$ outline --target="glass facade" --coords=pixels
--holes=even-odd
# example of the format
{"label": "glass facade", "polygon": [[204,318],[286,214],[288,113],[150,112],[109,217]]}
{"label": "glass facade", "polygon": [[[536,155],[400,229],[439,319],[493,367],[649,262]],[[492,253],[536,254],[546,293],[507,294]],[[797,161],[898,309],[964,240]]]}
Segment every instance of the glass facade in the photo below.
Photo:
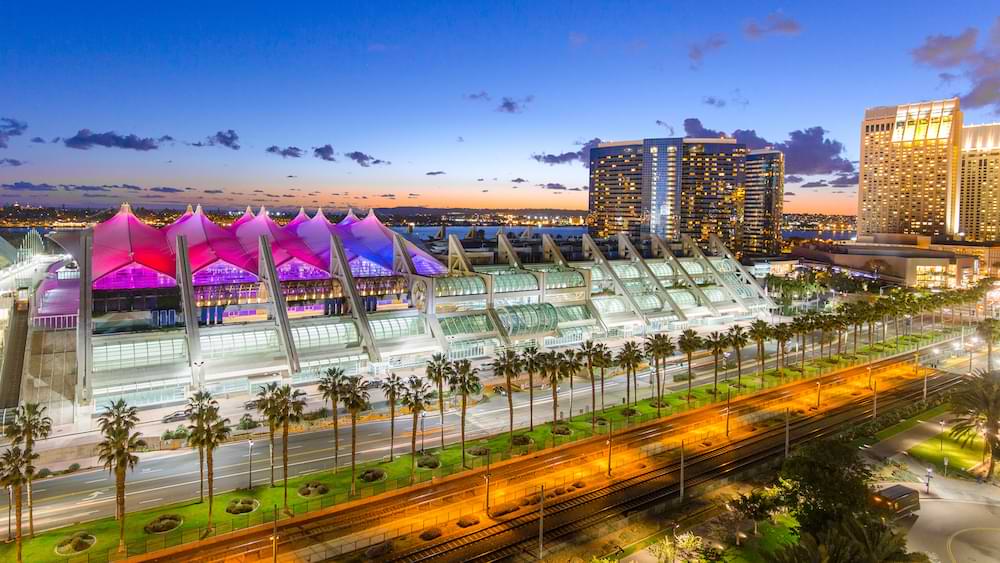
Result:
{"label": "glass facade", "polygon": [[558,322],[558,317],[555,307],[547,303],[526,305],[517,305],[497,308],[497,314],[508,335],[514,337],[555,330]]}

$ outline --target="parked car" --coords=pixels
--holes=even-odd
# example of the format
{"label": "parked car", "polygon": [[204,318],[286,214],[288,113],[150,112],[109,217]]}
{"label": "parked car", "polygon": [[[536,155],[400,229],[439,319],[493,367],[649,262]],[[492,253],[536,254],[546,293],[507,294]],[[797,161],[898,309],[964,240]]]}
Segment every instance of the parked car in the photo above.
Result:
{"label": "parked car", "polygon": [[505,386],[501,385],[494,385],[492,389],[494,393],[498,394],[502,396],[506,396],[507,395],[507,391]]}
{"label": "parked car", "polygon": [[257,408],[257,401],[258,400],[254,399],[253,400],[249,400],[245,402],[244,402],[243,406],[245,410],[250,411],[256,410]]}
{"label": "parked car", "polygon": [[175,411],[167,415],[162,418],[162,423],[168,423],[184,421],[188,419],[188,414],[184,411]]}
{"label": "parked car", "polygon": [[872,498],[872,504],[889,512],[894,520],[905,518],[920,509],[919,493],[917,490],[901,485],[893,485],[875,493]]}

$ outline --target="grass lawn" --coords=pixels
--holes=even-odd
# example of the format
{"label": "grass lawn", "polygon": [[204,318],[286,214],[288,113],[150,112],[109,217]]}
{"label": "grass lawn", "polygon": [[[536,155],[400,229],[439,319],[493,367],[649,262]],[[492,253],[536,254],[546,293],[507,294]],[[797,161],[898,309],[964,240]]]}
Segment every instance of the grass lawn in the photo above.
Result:
{"label": "grass lawn", "polygon": [[797,541],[797,537],[793,530],[797,523],[794,517],[790,515],[782,514],[775,517],[774,522],[765,521],[760,523],[757,536],[750,535],[739,548],[731,547],[726,550],[723,557],[727,563],[760,563],[764,561],[764,555],[774,553],[786,545],[792,544]]}
{"label": "grass lawn", "polygon": [[[411,457],[403,454],[391,462],[380,460],[357,464],[357,496],[349,498],[350,466],[342,466],[335,476],[331,470],[290,478],[288,485],[289,512],[300,514],[358,498],[375,495],[409,484]],[[189,501],[152,509],[128,512],[126,522],[126,538],[131,555],[195,540],[202,536],[207,525],[207,502]],[[274,505],[283,506],[283,489],[278,481],[275,487],[259,486],[250,491],[235,491],[216,495],[214,514],[215,533],[220,533],[272,521]],[[117,547],[117,522],[110,517],[36,534],[35,538],[24,543],[25,559],[35,562],[64,560],[54,552],[57,542],[79,531],[85,531],[97,537],[97,544],[85,553],[95,555]],[[531,446],[514,446],[513,454],[559,445],[591,436],[591,413],[579,414],[563,422],[572,431],[569,436],[553,435],[551,431],[551,409],[537,407],[534,431],[515,430],[515,435],[528,435],[532,441]],[[796,354],[789,354],[782,372],[771,369],[764,372],[764,387],[771,387],[857,363],[870,350],[860,349],[857,358],[848,355],[844,356],[806,361],[805,375],[799,371]],[[712,395],[712,383],[695,386],[691,392],[690,408],[697,408],[718,401],[724,401],[732,384],[733,397],[758,391],[761,387],[761,376],[750,369],[744,371],[740,387],[736,387],[736,369],[720,370],[717,396]],[[649,381],[638,385],[638,403],[632,407],[636,411],[626,417],[624,404],[611,405],[599,416],[619,429],[630,423],[634,424],[655,419],[658,411],[651,401]],[[435,470],[417,468],[415,476],[418,482],[462,472],[460,444],[453,444],[444,449],[429,449],[428,453],[438,458],[441,466]],[[485,457],[468,454],[470,448],[488,447],[494,461],[507,457],[510,436],[505,432],[488,438],[466,442],[468,466],[477,467],[485,466]],[[164,534],[149,534],[142,529],[153,519],[165,513],[180,516],[184,521],[175,531]],[[688,410],[687,388],[664,395],[659,415],[666,416]],[[259,506],[253,513],[236,516],[226,513],[226,507],[232,499],[253,498]],[[307,498],[297,493],[305,483],[319,483],[328,489],[328,493]],[[359,476],[367,469],[379,469],[385,472],[385,478],[373,484],[362,482]],[[13,544],[0,544],[0,560],[13,560]],[[977,463],[982,449],[972,445],[965,453]],[[951,466],[966,466],[959,456],[951,454]],[[574,408],[589,407],[589,401],[576,400]],[[436,436],[427,435],[426,445],[437,444]],[[560,401],[559,410],[568,410],[569,401]],[[606,425],[600,425],[597,433],[606,433]],[[399,435],[397,441],[405,443],[408,437]],[[900,337],[916,343],[918,337]],[[946,436],[945,453],[949,452],[949,440]],[[930,341],[936,334],[920,336]],[[341,451],[349,451],[349,446],[344,445]],[[280,462],[280,453],[276,451],[276,459]],[[956,453],[963,453],[955,444]],[[895,350],[890,344],[885,350]],[[269,471],[265,466],[257,471]]]}
{"label": "grass lawn", "polygon": [[881,441],[914,427],[922,422],[936,417],[949,412],[950,404],[944,403],[926,411],[917,414],[894,425],[877,432],[875,436],[877,441]]}
{"label": "grass lawn", "polygon": [[964,446],[946,431],[908,450],[910,456],[927,464],[932,464],[939,475],[944,473],[943,457],[949,457],[949,468],[948,472],[950,476],[963,475],[970,478],[975,478],[968,470],[981,463],[983,459],[983,439],[979,437]]}

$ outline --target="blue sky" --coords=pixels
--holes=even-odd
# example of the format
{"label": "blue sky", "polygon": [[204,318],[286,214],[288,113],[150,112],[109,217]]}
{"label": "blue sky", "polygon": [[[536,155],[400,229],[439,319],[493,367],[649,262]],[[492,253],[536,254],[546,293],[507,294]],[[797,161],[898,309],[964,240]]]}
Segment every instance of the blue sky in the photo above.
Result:
{"label": "blue sky", "polygon": [[[5,7],[6,32],[0,50],[0,119],[0,140],[0,201],[112,205],[124,199],[157,206],[183,203],[382,207],[401,205],[586,208],[587,169],[573,156],[587,141],[682,135],[689,118],[714,131],[754,130],[757,137],[780,144],[794,131],[823,128],[816,140],[828,151],[795,159],[810,171],[787,185],[789,210],[853,210],[855,197],[847,164],[827,166],[828,159],[857,160],[859,122],[865,107],[977,93],[966,106],[965,122],[997,121],[1000,93],[989,95],[1000,68],[1000,10],[994,1],[965,1],[961,10],[942,10],[939,2],[849,2],[827,3],[527,2],[243,3],[224,7],[178,2],[156,11],[133,2],[95,6],[59,2]],[[314,148],[331,145],[333,162],[315,157]],[[239,140],[224,143],[231,129]]]}

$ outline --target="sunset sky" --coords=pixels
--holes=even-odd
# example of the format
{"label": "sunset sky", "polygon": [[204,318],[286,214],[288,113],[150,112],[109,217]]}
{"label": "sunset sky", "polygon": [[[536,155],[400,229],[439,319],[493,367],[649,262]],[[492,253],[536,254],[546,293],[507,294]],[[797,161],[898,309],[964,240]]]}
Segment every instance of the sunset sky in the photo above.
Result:
{"label": "sunset sky", "polygon": [[15,2],[4,8],[5,31],[0,56],[0,201],[80,205],[177,204],[361,207],[425,206],[587,208],[586,146],[589,142],[715,133],[779,145],[788,157],[786,210],[855,213],[859,123],[866,107],[961,95],[966,124],[1000,120],[1000,11],[995,1],[964,1],[954,10],[936,2],[823,2],[358,2],[229,4],[173,2],[157,9],[144,3]]}

